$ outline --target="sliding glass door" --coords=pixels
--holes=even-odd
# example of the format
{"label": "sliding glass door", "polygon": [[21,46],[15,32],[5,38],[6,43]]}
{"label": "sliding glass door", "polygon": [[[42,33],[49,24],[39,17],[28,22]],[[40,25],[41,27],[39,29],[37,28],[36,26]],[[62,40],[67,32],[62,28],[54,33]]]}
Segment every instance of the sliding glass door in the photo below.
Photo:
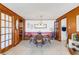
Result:
{"label": "sliding glass door", "polygon": [[1,26],[0,24],[0,31],[1,29],[0,33],[0,37],[1,41],[0,40],[1,49],[3,49],[11,45],[12,45],[12,16],[6,14],[1,12],[0,15],[1,20],[0,18],[0,20],[1,24],[0,22]]}

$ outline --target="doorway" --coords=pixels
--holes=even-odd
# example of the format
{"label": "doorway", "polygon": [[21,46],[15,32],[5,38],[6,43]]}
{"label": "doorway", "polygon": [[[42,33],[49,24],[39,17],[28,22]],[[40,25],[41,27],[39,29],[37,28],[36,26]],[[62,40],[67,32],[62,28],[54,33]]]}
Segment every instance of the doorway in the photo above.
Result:
{"label": "doorway", "polygon": [[66,41],[67,39],[67,29],[66,31],[67,25],[66,18],[65,18],[61,20],[61,41]]}

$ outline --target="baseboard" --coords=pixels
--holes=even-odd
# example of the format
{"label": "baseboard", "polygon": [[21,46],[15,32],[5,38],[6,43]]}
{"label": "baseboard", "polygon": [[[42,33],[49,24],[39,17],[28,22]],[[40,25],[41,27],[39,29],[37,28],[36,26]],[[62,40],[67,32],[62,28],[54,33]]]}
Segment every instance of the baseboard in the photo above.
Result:
{"label": "baseboard", "polygon": [[0,53],[3,53],[7,51],[13,47],[12,45],[9,46],[1,50]]}

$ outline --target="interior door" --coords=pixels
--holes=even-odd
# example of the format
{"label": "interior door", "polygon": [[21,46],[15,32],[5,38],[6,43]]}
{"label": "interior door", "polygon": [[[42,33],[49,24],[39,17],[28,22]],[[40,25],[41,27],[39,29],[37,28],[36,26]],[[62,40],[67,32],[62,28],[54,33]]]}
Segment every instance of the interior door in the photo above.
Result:
{"label": "interior door", "polygon": [[61,40],[67,40],[67,31],[66,30],[67,26],[66,22],[66,18],[65,18],[61,20]]}
{"label": "interior door", "polygon": [[1,23],[1,50],[8,47],[12,45],[12,39],[13,41],[12,37],[13,33],[11,32],[13,32],[12,27],[13,29],[12,24],[13,24],[12,21],[12,16],[6,14],[1,12],[1,21],[0,19]]}

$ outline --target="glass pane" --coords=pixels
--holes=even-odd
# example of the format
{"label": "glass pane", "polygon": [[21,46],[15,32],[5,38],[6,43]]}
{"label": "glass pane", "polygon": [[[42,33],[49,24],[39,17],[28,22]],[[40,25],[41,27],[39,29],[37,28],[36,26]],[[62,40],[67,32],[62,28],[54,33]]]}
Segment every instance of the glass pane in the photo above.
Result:
{"label": "glass pane", "polygon": [[12,18],[13,17],[9,16],[9,21],[12,22]]}
{"label": "glass pane", "polygon": [[1,35],[1,42],[5,41],[5,35]]}
{"label": "glass pane", "polygon": [[9,33],[12,33],[12,28],[9,28]]}
{"label": "glass pane", "polygon": [[9,33],[9,28],[6,28],[6,33]]}
{"label": "glass pane", "polygon": [[4,20],[5,20],[5,14],[3,13],[1,13],[1,19]]}
{"label": "glass pane", "polygon": [[13,44],[12,43],[12,40],[9,40],[9,45]]}
{"label": "glass pane", "polygon": [[6,40],[9,40],[9,37],[8,39],[9,35],[10,34],[6,34]]}
{"label": "glass pane", "polygon": [[1,34],[5,34],[5,28],[1,28]]}
{"label": "glass pane", "polygon": [[10,46],[9,45],[7,40],[6,43],[6,47]]}
{"label": "glass pane", "polygon": [[8,23],[10,22],[6,22],[6,27],[9,27]]}
{"label": "glass pane", "polygon": [[12,27],[12,23],[10,21],[9,23],[9,27]]}
{"label": "glass pane", "polygon": [[9,34],[9,39],[12,39],[12,34]]}
{"label": "glass pane", "polygon": [[1,19],[1,27],[5,27],[5,21],[2,21]]}
{"label": "glass pane", "polygon": [[5,42],[2,42],[1,45],[1,49],[5,48]]}
{"label": "glass pane", "polygon": [[18,24],[19,26],[18,20],[16,20],[16,29],[18,29]]}
{"label": "glass pane", "polygon": [[6,15],[6,21],[8,21],[9,17],[8,19],[8,15]]}

